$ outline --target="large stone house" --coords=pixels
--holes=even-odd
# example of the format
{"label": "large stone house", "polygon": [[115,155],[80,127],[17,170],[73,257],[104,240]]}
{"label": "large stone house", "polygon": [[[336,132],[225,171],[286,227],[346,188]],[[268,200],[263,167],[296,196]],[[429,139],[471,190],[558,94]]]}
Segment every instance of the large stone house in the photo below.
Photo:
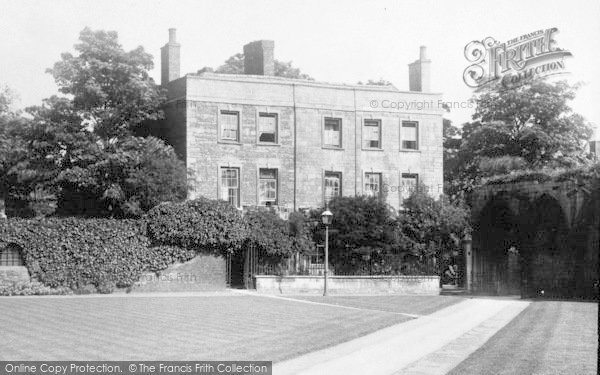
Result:
{"label": "large stone house", "polygon": [[180,49],[174,29],[170,29],[169,41],[161,50],[161,85],[167,89],[168,99],[165,109],[166,117],[153,132],[172,144],[194,174],[194,187],[188,198],[201,196],[224,199],[239,208],[250,206],[275,206],[285,211],[324,206],[332,196],[370,194],[379,196],[397,209],[411,188],[422,182],[435,197],[442,193],[443,174],[442,120],[441,94],[430,93],[430,62],[427,58],[425,47],[421,47],[420,58],[409,65],[410,91],[400,91],[392,86],[343,85],[274,76],[274,41],[255,41],[244,46],[245,74],[218,74],[207,72],[180,76]]}

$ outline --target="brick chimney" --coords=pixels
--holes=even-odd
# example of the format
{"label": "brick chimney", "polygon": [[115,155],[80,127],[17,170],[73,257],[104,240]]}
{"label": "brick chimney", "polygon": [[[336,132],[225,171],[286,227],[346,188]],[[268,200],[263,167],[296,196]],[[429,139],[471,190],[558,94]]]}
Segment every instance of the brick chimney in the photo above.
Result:
{"label": "brick chimney", "polygon": [[427,59],[426,50],[426,46],[420,46],[420,58],[409,65],[409,91],[430,92],[430,68],[431,60]]}
{"label": "brick chimney", "polygon": [[176,42],[176,28],[169,28],[169,42],[161,48],[161,85],[165,85],[169,82],[180,77],[180,44]]}
{"label": "brick chimney", "polygon": [[266,40],[261,40],[252,42],[244,46],[244,73],[246,74],[274,76],[274,41]]}

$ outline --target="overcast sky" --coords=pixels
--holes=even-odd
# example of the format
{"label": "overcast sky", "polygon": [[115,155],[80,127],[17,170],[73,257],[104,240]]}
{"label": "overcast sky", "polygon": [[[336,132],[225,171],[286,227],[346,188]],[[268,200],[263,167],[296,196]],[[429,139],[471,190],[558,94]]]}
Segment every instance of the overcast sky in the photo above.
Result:
{"label": "overcast sky", "polygon": [[[61,52],[72,51],[81,30],[87,25],[93,29],[116,30],[124,47],[128,50],[141,45],[156,58],[152,75],[159,82],[160,48],[168,40],[168,27],[177,28],[177,40],[181,43],[182,73],[192,73],[205,66],[218,67],[227,57],[242,51],[242,46],[250,41],[261,39],[275,40],[275,55],[278,60],[290,61],[317,80],[346,83],[383,78],[392,82],[401,90],[408,90],[408,64],[417,58],[420,45],[426,45],[432,64],[432,91],[443,93],[446,101],[467,101],[473,92],[463,83],[462,75],[467,63],[463,53],[466,44],[489,36],[504,41],[541,29],[556,27],[560,30],[555,39],[558,46],[574,53],[566,62],[569,81],[585,83],[572,106],[594,124],[600,124],[600,2],[596,0],[582,1],[520,1],[505,0],[497,2],[469,1],[203,1],[134,1],[0,0],[0,45],[3,50],[0,61],[0,85],[7,85],[20,95],[18,107],[39,104],[42,99],[58,92],[53,78],[44,71],[60,58]],[[470,120],[470,110],[454,110],[448,117],[458,124]]]}

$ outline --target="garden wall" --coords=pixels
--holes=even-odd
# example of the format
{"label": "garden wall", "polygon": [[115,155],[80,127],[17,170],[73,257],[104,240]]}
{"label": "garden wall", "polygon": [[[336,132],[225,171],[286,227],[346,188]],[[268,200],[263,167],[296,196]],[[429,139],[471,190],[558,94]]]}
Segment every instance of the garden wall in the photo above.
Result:
{"label": "garden wall", "polygon": [[[405,294],[428,295],[436,295],[440,294],[439,276],[329,276],[327,285],[329,294]],[[309,293],[314,294],[323,293],[324,276],[268,276],[256,275],[255,280],[256,289],[259,293],[282,294],[296,294]]]}
{"label": "garden wall", "polygon": [[142,274],[138,282],[134,283],[132,290],[134,292],[167,292],[190,291],[209,291],[226,289],[227,285],[226,258],[221,256],[201,254],[188,261],[183,263],[179,262],[171,265],[165,270],[157,272],[147,272]]}

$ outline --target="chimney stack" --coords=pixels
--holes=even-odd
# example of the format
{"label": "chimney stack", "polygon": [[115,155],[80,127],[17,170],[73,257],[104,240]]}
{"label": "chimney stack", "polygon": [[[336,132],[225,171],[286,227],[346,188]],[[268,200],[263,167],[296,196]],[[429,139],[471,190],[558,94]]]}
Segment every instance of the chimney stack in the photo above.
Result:
{"label": "chimney stack", "polygon": [[169,82],[180,77],[180,44],[176,42],[176,28],[169,28],[169,42],[161,48],[161,85],[165,85]]}
{"label": "chimney stack", "polygon": [[269,40],[261,40],[252,42],[244,46],[244,72],[245,74],[274,76],[274,42]]}
{"label": "chimney stack", "polygon": [[427,52],[425,46],[421,46],[419,59],[410,64],[409,65],[409,87],[410,91],[426,92],[430,92],[430,68],[431,60],[427,59]]}

